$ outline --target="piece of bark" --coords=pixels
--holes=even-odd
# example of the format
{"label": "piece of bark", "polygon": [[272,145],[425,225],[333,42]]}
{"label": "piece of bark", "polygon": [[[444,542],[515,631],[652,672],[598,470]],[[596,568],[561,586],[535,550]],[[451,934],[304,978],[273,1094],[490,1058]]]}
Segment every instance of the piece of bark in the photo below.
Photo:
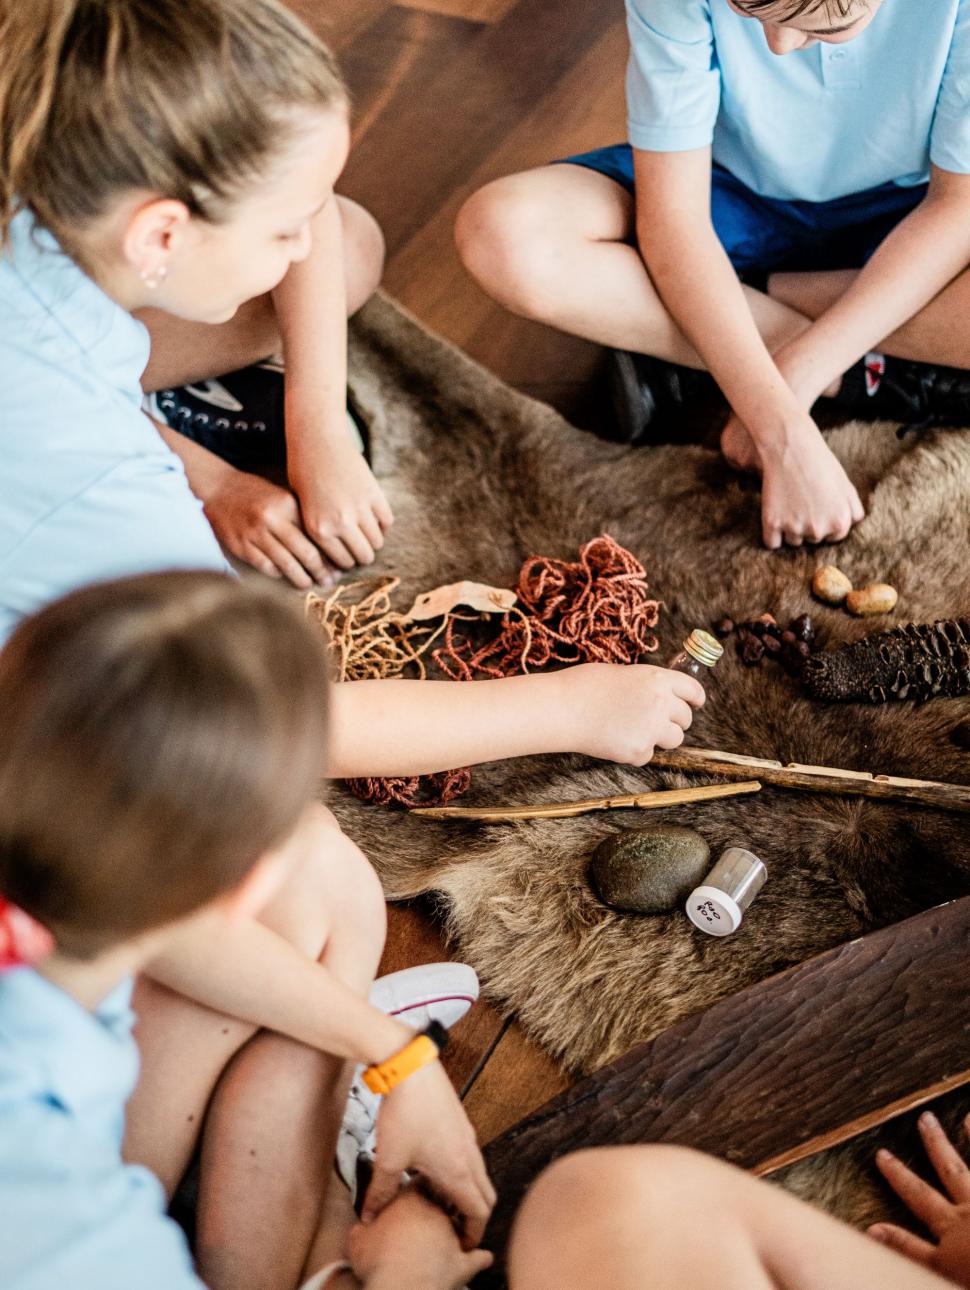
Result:
{"label": "piece of bark", "polygon": [[712,1154],[763,1175],[850,1138],[970,1080],[970,1014],[953,1003],[963,997],[970,944],[970,896],[939,907],[839,947],[748,988],[679,1023],[553,1099],[486,1148],[486,1162],[500,1198],[484,1243],[498,1255],[498,1268],[475,1282],[476,1287],[502,1285],[501,1260],[512,1219],[528,1185],[552,1161],[574,1150],[596,1146],[653,1142],[686,1145]]}

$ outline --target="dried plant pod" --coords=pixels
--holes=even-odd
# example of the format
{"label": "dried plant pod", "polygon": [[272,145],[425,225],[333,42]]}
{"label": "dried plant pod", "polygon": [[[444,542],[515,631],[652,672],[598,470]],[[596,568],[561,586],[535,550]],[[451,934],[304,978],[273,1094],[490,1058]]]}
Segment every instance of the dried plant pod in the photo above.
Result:
{"label": "dried plant pod", "polygon": [[805,660],[804,679],[810,695],[819,700],[880,703],[895,699],[925,701],[935,696],[952,697],[970,693],[970,619],[936,621],[932,624],[908,624],[823,654],[816,654]]}
{"label": "dried plant pod", "polygon": [[847,597],[853,590],[852,582],[840,569],[832,565],[825,565],[817,569],[812,580],[812,591],[817,598],[830,605],[840,605],[844,603]]}

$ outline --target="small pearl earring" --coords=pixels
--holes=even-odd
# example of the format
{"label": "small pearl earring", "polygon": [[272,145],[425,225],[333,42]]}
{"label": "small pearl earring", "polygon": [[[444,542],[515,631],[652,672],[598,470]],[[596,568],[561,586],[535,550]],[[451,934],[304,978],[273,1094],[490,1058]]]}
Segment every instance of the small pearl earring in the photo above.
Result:
{"label": "small pearl earring", "polygon": [[167,276],[167,266],[161,264],[153,273],[143,270],[140,275],[141,279],[147,287],[151,290],[157,289]]}

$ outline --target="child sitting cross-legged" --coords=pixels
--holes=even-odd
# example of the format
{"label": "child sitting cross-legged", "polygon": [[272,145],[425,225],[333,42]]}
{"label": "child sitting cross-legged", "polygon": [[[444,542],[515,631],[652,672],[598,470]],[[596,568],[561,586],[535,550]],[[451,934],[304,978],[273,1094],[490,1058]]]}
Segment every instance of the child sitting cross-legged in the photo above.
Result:
{"label": "child sitting cross-legged", "polygon": [[[317,640],[286,604],[221,574],[191,572],[149,575],[76,591],[21,625],[0,653],[0,932],[29,918],[51,938],[49,955],[0,972],[0,1283],[8,1290],[200,1287],[296,1287],[320,1268],[314,1249],[335,1153],[350,1182],[378,1102],[376,1162],[363,1213],[372,1217],[398,1192],[403,1169],[416,1171],[463,1216],[466,1249],[475,1246],[494,1198],[471,1129],[437,1057],[446,1035],[439,1023],[418,1037],[410,1024],[437,1017],[433,987],[410,1001],[400,973],[377,984],[389,1016],[367,1001],[384,936],[383,900],[374,873],[314,800],[325,752],[326,670]],[[197,1273],[180,1230],[164,1216],[165,1194],[176,1186],[200,1144]],[[132,981],[143,1069],[132,1038]],[[346,1111],[353,1061],[369,1065],[358,1077]]]}
{"label": "child sitting cross-legged", "polygon": [[[0,643],[21,618],[74,587],[110,578],[173,568],[228,570],[218,541],[259,569],[305,587],[326,577],[329,563],[370,559],[381,538],[379,490],[358,452],[348,449],[344,419],[346,299],[358,304],[375,285],[374,265],[352,252],[363,213],[333,193],[350,145],[347,96],[331,54],[293,14],[270,0],[33,0],[28,4],[0,2],[0,459]],[[414,775],[493,759],[563,751],[641,764],[659,747],[677,747],[705,693],[694,679],[659,668],[589,663],[556,672],[474,684],[368,681],[338,686],[333,696],[328,770],[335,777]],[[283,344],[287,371],[287,490],[231,465],[185,434],[185,407],[166,411],[184,381],[214,378]],[[237,447],[260,436],[199,412],[209,430]],[[155,424],[143,410],[143,382],[170,392],[158,408],[174,425]],[[341,494],[342,536],[322,521]]]}

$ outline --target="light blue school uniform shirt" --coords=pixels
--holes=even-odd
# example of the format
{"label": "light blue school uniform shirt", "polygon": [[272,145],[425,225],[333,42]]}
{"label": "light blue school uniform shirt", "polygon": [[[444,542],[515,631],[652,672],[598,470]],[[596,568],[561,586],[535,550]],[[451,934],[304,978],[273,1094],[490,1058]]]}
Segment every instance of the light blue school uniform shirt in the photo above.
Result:
{"label": "light blue school uniform shirt", "polygon": [[0,1285],[6,1290],[205,1290],[195,1274],[185,1237],[166,1215],[162,1186],[147,1169],[122,1163],[121,1150],[124,1106],[136,1083],[139,1061],[131,1031],[130,982],[111,993],[94,1015],[28,967],[0,973]]}
{"label": "light blue school uniform shirt", "polygon": [[635,149],[662,152],[696,149],[713,144],[713,158],[759,195],[786,200],[827,201],[887,184],[915,185],[928,179],[930,162],[945,170],[970,174],[970,0],[885,0],[867,28],[852,41],[836,44],[821,43],[780,57],[770,53],[761,23],[733,11],[726,0],[626,0],[631,52],[627,78],[629,140]]}
{"label": "light blue school uniform shirt", "polygon": [[0,260],[0,644],[22,617],[63,593],[93,581],[170,568],[230,570],[189,484],[180,461],[141,410],[140,379],[150,355],[147,329],[107,296],[24,211],[14,221],[11,246]]}

